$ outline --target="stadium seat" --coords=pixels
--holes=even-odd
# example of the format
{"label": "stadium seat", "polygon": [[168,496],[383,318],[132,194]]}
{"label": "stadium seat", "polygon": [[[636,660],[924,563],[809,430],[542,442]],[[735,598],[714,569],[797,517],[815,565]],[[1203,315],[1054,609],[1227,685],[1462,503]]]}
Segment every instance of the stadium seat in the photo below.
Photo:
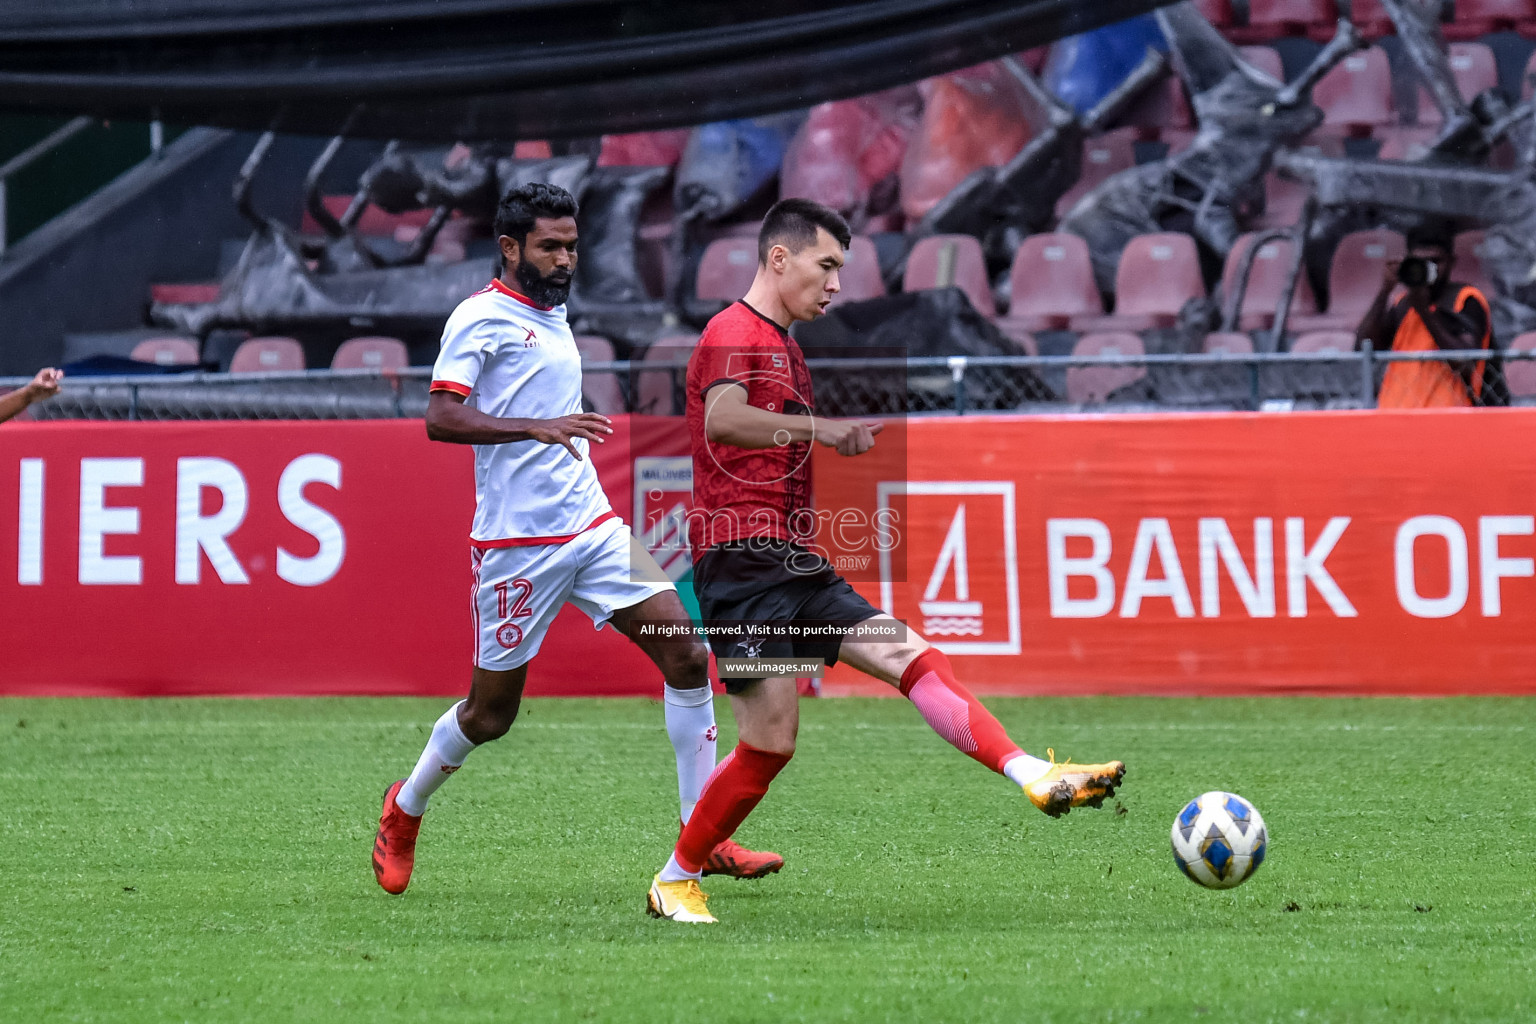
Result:
{"label": "stadium seat", "polygon": [[1375,39],[1395,33],[1395,27],[1385,9],[1378,0],[1350,0],[1350,20],[1367,39]]}
{"label": "stadium seat", "polygon": [[1182,83],[1176,74],[1169,73],[1147,90],[1119,120],[1120,125],[1137,130],[1138,136],[1149,139],[1166,138],[1168,133],[1186,131],[1196,127],[1193,112]]}
{"label": "stadium seat", "polygon": [[1239,332],[1218,332],[1207,334],[1202,345],[1202,351],[1207,354],[1219,354],[1248,355],[1254,352],[1253,341],[1249,335]]}
{"label": "stadium seat", "polygon": [[[1485,90],[1498,87],[1498,75],[1496,59],[1490,47],[1479,42],[1456,42],[1448,45],[1448,62],[1462,99],[1468,102]],[[1442,118],[1429,93],[1420,85],[1417,96],[1417,121],[1422,124],[1438,124]]]}
{"label": "stadium seat", "polygon": [[[595,372],[584,372],[582,380],[582,393],[594,411],[608,416],[625,412],[624,395],[617,374],[611,371]],[[579,335],[574,340],[584,366],[591,363],[612,362],[615,358],[615,351],[611,341],[601,336]]]}
{"label": "stadium seat", "polygon": [[852,237],[849,248],[845,254],[845,264],[839,275],[840,290],[830,305],[846,302],[856,302],[886,296],[886,291],[880,269],[877,252],[873,241],[866,236],[857,235]]}
{"label": "stadium seat", "polygon": [[[1066,388],[1068,401],[1079,404],[1103,402],[1115,391],[1145,378],[1147,374],[1145,365],[1137,366],[1070,366],[1066,371]],[[1145,350],[1142,341],[1136,334],[1128,332],[1101,332],[1086,334],[1078,340],[1072,351],[1073,356],[1142,356]]]}
{"label": "stadium seat", "polygon": [[[426,209],[408,211],[398,214],[391,214],[370,203],[362,213],[356,226],[357,232],[362,235],[393,238],[398,227],[405,226],[420,228],[430,220],[433,211]],[[320,198],[324,207],[338,221],[346,212],[352,201],[352,195],[325,195]],[[306,210],[302,215],[300,230],[306,234],[321,234],[321,228]]]}
{"label": "stadium seat", "polygon": [[1452,279],[1474,285],[1488,297],[1494,293],[1492,282],[1483,263],[1480,251],[1485,235],[1483,231],[1467,231],[1456,235],[1454,242],[1454,265],[1451,272]]}
{"label": "stadium seat", "polygon": [[1249,45],[1238,47],[1239,54],[1243,60],[1255,68],[1282,82],[1286,81],[1281,55],[1273,47],[1265,45]]}
{"label": "stadium seat", "polygon": [[1355,350],[1356,336],[1353,331],[1341,330],[1325,330],[1305,333],[1295,338],[1289,347],[1290,352],[1298,354],[1306,353],[1349,352]]}
{"label": "stadium seat", "polygon": [[1314,103],[1324,111],[1323,130],[1358,135],[1368,135],[1373,129],[1394,123],[1396,119],[1393,107],[1391,69],[1386,51],[1379,46],[1373,46],[1348,56],[1325,75],[1314,88],[1312,95]]}
{"label": "stadium seat", "polygon": [[1077,182],[1056,203],[1056,213],[1059,219],[1087,193],[1109,177],[1123,170],[1136,166],[1136,152],[1137,130],[1133,128],[1121,128],[1090,139],[1084,143],[1081,168]]}
{"label": "stadium seat", "polygon": [[137,361],[148,362],[163,366],[180,365],[196,365],[201,360],[196,342],[179,336],[147,339],[138,343],[131,351],[130,358]]}
{"label": "stadium seat", "polygon": [[1397,126],[1388,126],[1377,130],[1376,135],[1380,140],[1380,147],[1377,155],[1379,159],[1399,161],[1418,161],[1424,158],[1430,145],[1441,130],[1437,127]]}
{"label": "stadium seat", "polygon": [[290,337],[253,337],[242,342],[233,355],[229,370],[231,374],[284,371],[301,371],[307,368],[302,347],[298,341]]}
{"label": "stadium seat", "polygon": [[1383,229],[1347,233],[1339,242],[1332,257],[1329,274],[1328,309],[1323,314],[1298,316],[1292,320],[1291,327],[1297,333],[1325,330],[1353,330],[1374,301],[1381,287],[1384,266],[1389,261],[1401,259],[1405,253],[1405,240],[1398,232]]}
{"label": "stadium seat", "polygon": [[[1242,331],[1265,330],[1273,326],[1291,261],[1294,243],[1287,239],[1277,239],[1264,243],[1254,258],[1239,312],[1238,327]],[[1256,237],[1251,233],[1239,237],[1226,258],[1222,281],[1223,309],[1236,284],[1240,262]],[[1304,316],[1317,313],[1315,299],[1303,267],[1294,287],[1291,315]]]}
{"label": "stadium seat", "polygon": [[1289,179],[1272,170],[1264,178],[1265,210],[1255,226],[1261,228],[1288,227],[1297,223],[1311,193],[1311,186]]}
{"label": "stadium seat", "polygon": [[1331,27],[1338,19],[1338,10],[1334,0],[1250,0],[1248,24],[1251,33],[1267,33],[1269,37],[1290,34],[1305,34],[1314,27]]}
{"label": "stadium seat", "polygon": [[1212,25],[1220,29],[1228,27],[1234,24],[1236,20],[1231,0],[1194,0],[1195,6],[1202,16]]}
{"label": "stadium seat", "polygon": [[[1521,359],[1519,360],[1505,360],[1504,365],[1504,375],[1510,396],[1514,398],[1527,398],[1536,397],[1536,360]],[[1536,351],[1536,332],[1526,332],[1515,337],[1507,347],[1512,351]]]}
{"label": "stadium seat", "polygon": [[[683,371],[639,371],[635,374],[633,411],[638,414],[666,416],[681,414],[674,383],[682,383]],[[658,338],[647,347],[640,362],[649,364],[677,362],[686,359],[698,340],[698,336],[691,334],[675,334]]]}
{"label": "stadium seat", "polygon": [[946,235],[928,236],[918,241],[909,254],[903,278],[903,292],[909,292],[933,288],[958,287],[965,293],[974,307],[986,317],[996,316],[996,307],[981,245],[977,239],[968,235]]}
{"label": "stadium seat", "polygon": [[1181,233],[1156,233],[1133,237],[1122,253],[1117,267],[1115,313],[1105,318],[1080,318],[1074,321],[1074,329],[1101,331],[1136,331],[1169,326],[1176,322],[1179,311],[1189,299],[1204,297],[1205,290],[1198,254],[1193,238]]}
{"label": "stadium seat", "polygon": [[1495,32],[1519,27],[1524,31],[1532,19],[1536,19],[1536,3],[1531,0],[1454,0],[1454,20],[1441,26],[1445,38],[1454,41],[1471,40]]}
{"label": "stadium seat", "polygon": [[1080,236],[1063,233],[1030,235],[1016,250],[1010,273],[1010,305],[1008,315],[998,323],[1006,332],[1031,333],[1042,330],[1068,328],[1075,316],[1103,316],[1102,300],[1096,287],[1087,244]]}
{"label": "stadium seat", "polygon": [[150,284],[150,301],[166,304],[199,304],[217,302],[220,292],[220,286],[217,282],[203,283]]}
{"label": "stadium seat", "polygon": [[366,336],[351,339],[343,343],[337,350],[331,362],[331,369],[367,369],[390,370],[403,368],[409,365],[409,358],[406,346],[401,340],[394,337]]}
{"label": "stadium seat", "polygon": [[726,237],[713,240],[705,249],[697,270],[695,293],[698,299],[729,303],[740,299],[749,289],[755,277],[757,266],[757,242],[755,238],[739,237]]}

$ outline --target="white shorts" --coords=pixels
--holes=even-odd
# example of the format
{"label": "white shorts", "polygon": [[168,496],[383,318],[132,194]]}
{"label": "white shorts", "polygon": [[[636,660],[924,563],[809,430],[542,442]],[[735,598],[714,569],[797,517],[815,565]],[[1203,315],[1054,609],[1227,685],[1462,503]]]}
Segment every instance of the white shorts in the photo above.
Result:
{"label": "white shorts", "polygon": [[567,601],[579,607],[600,630],[616,610],[636,605],[654,595],[676,588],[622,520],[617,517],[564,543],[480,549],[472,548],[473,585],[472,605],[476,639],[474,665],[490,671],[506,671],[524,665],[536,655],[552,620]]}

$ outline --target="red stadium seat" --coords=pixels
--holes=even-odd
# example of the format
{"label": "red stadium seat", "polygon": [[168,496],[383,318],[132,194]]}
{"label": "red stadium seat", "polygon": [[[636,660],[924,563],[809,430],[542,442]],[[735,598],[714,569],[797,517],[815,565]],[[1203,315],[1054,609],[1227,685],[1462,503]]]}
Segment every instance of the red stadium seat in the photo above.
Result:
{"label": "red stadium seat", "polygon": [[[1075,404],[1104,402],[1113,392],[1146,377],[1146,367],[1142,366],[1070,366],[1066,371],[1067,399]],[[1076,343],[1071,354],[1075,356],[1142,356],[1145,351],[1142,341],[1136,334],[1128,332],[1102,332],[1084,335]]]}
{"label": "red stadium seat", "polygon": [[[1265,243],[1256,254],[1244,293],[1238,319],[1239,329],[1246,331],[1268,329],[1273,325],[1291,262],[1294,243],[1287,239],[1277,239]],[[1239,237],[1227,257],[1222,280],[1223,306],[1235,287],[1240,262],[1257,236],[1248,234]],[[1303,268],[1294,287],[1291,315],[1305,316],[1316,313],[1315,299]]]}
{"label": "red stadium seat", "polygon": [[1074,321],[1074,329],[1099,331],[1141,330],[1172,325],[1186,301],[1206,295],[1197,250],[1192,236],[1176,233],[1156,233],[1133,237],[1121,254],[1116,273],[1116,305],[1114,315],[1100,319],[1082,317]]}
{"label": "red stadium seat", "polygon": [[[635,396],[633,411],[638,414],[667,416],[681,414],[673,382],[682,383],[685,371],[651,371],[636,372],[634,381]],[[647,348],[641,362],[650,364],[680,362],[686,360],[698,341],[698,336],[691,334],[677,334],[660,337]]]}
{"label": "red stadium seat", "polygon": [[1148,89],[1120,119],[1120,124],[1138,130],[1138,135],[1148,138],[1156,138],[1170,132],[1189,130],[1196,126],[1193,112],[1181,81],[1176,75],[1170,73]]}
{"label": "red stadium seat", "polygon": [[[430,220],[433,211],[426,209],[408,211],[398,214],[391,214],[370,203],[362,213],[356,226],[358,233],[366,236],[393,237],[399,226],[422,227]],[[352,195],[326,195],[321,197],[322,204],[331,216],[339,220],[346,212],[352,200]],[[307,234],[321,234],[321,228],[306,210],[301,218],[301,230]]]}
{"label": "red stadium seat", "polygon": [[199,363],[200,357],[197,345],[194,341],[180,337],[166,337],[149,339],[139,342],[130,353],[130,358],[137,361],[148,362],[163,366],[176,365],[195,365]]}
{"label": "red stadium seat", "polygon": [[1348,233],[1339,242],[1332,257],[1329,276],[1329,304],[1327,312],[1314,316],[1298,316],[1290,323],[1296,333],[1324,330],[1353,330],[1370,307],[1381,287],[1384,266],[1389,262],[1401,259],[1405,253],[1405,241],[1402,235],[1385,229]]}
{"label": "red stadium seat", "polygon": [[1364,135],[1376,127],[1392,124],[1396,119],[1393,107],[1391,70],[1387,54],[1380,46],[1373,46],[1348,56],[1325,75],[1313,89],[1313,101],[1324,111],[1324,129]]}
{"label": "red stadium seat", "polygon": [[1395,27],[1385,9],[1378,0],[1351,0],[1350,9],[1350,20],[1366,38],[1373,39],[1395,33]]}
{"label": "red stadium seat", "polygon": [[1381,141],[1377,157],[1383,160],[1406,161],[1416,162],[1423,159],[1433,141],[1440,131],[1439,127],[1392,126],[1376,130],[1376,135]]}
{"label": "red stadium seat", "polygon": [[1304,353],[1347,352],[1353,351],[1356,343],[1356,336],[1353,331],[1339,330],[1326,330],[1305,333],[1294,339],[1289,348],[1290,352],[1299,354]]}
{"label": "red stadium seat", "polygon": [[[582,393],[595,412],[612,415],[625,412],[624,395],[617,374],[611,371],[594,373],[588,372],[582,375]],[[584,335],[575,337],[574,341],[584,366],[591,363],[612,362],[615,358],[615,351],[611,341],[604,337]]]}
{"label": "red stadium seat", "polygon": [[[1480,42],[1458,42],[1448,45],[1448,61],[1460,95],[1465,102],[1469,102],[1482,91],[1498,87],[1497,64],[1491,48]],[[1417,96],[1418,122],[1424,124],[1438,124],[1442,118],[1429,93],[1421,85]]]}
{"label": "red stadium seat", "polygon": [[170,304],[199,304],[217,302],[220,292],[220,286],[217,282],[202,283],[151,284],[150,293],[152,302]]}
{"label": "red stadium seat", "polygon": [[996,307],[981,245],[977,239],[968,235],[935,235],[921,239],[909,253],[903,280],[903,292],[952,286],[960,288],[979,312],[988,317],[996,316]]}
{"label": "red stadium seat", "polygon": [[1061,217],[1087,193],[1106,179],[1119,172],[1136,166],[1135,146],[1137,135],[1136,128],[1121,128],[1087,140],[1083,148],[1081,171],[1075,185],[1061,196],[1056,205],[1057,217]]}
{"label": "red stadium seat", "polygon": [[337,350],[331,362],[331,369],[367,369],[390,370],[403,368],[409,365],[409,358],[406,346],[401,340],[394,337],[366,336],[351,339],[343,343]]}
{"label": "red stadium seat", "polygon": [[1248,24],[1252,30],[1266,30],[1273,36],[1289,34],[1304,34],[1314,26],[1331,26],[1338,20],[1338,10],[1334,0],[1250,0]]}
{"label": "red stadium seat", "polygon": [[1230,0],[1194,0],[1195,7],[1208,22],[1218,28],[1225,28],[1235,23],[1235,14]]}
{"label": "red stadium seat", "polygon": [[1441,26],[1443,33],[1448,40],[1457,41],[1471,40],[1495,32],[1519,27],[1524,31],[1531,19],[1536,18],[1536,3],[1531,0],[1455,0],[1453,21]]}
{"label": "red stadium seat", "polygon": [[1241,58],[1256,69],[1262,71],[1281,82],[1286,80],[1281,55],[1273,47],[1265,45],[1249,45],[1238,48]]}
{"label": "red stadium seat", "polygon": [[698,299],[733,302],[745,295],[754,280],[758,263],[756,238],[743,237],[718,238],[706,247],[698,267],[695,292]]}
{"label": "red stadium seat", "polygon": [[887,294],[881,274],[876,248],[870,237],[857,235],[852,237],[849,248],[845,254],[845,263],[839,275],[840,290],[830,305],[882,297]]}
{"label": "red stadium seat", "polygon": [[242,342],[233,355],[229,370],[230,374],[285,371],[301,371],[307,368],[303,350],[298,341],[290,337],[254,337]]}
{"label": "red stadium seat", "polygon": [[[1536,397],[1536,360],[1526,359],[1504,361],[1504,374],[1510,396],[1514,398],[1525,398]],[[1536,351],[1536,332],[1526,332],[1515,337],[1507,347],[1512,351]]]}
{"label": "red stadium seat", "polygon": [[1240,332],[1212,332],[1205,337],[1201,350],[1207,354],[1222,354],[1246,355],[1254,353],[1254,346],[1250,336]]}
{"label": "red stadium seat", "polygon": [[1103,316],[1102,300],[1096,287],[1087,244],[1080,236],[1063,233],[1030,235],[1016,250],[1010,273],[1010,311],[1000,324],[1007,322],[1011,331],[1027,333],[1051,329],[1067,329],[1075,316]]}

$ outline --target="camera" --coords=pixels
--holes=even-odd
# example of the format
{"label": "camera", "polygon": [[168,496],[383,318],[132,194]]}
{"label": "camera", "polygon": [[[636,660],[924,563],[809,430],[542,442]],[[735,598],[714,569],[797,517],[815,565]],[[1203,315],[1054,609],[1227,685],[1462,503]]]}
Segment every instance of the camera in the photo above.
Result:
{"label": "camera", "polygon": [[1436,262],[1418,256],[1407,256],[1400,262],[1398,269],[1398,281],[1409,288],[1432,285],[1438,281],[1439,267]]}

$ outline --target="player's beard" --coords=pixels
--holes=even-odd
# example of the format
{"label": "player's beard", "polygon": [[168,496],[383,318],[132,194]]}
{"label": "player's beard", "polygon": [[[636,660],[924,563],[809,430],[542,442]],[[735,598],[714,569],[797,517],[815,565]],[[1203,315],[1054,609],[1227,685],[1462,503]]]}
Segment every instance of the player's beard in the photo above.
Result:
{"label": "player's beard", "polygon": [[538,305],[551,308],[565,304],[570,291],[572,278],[569,270],[555,270],[548,276],[540,274],[539,270],[529,262],[525,260],[518,262],[514,270],[514,275],[526,296]]}

